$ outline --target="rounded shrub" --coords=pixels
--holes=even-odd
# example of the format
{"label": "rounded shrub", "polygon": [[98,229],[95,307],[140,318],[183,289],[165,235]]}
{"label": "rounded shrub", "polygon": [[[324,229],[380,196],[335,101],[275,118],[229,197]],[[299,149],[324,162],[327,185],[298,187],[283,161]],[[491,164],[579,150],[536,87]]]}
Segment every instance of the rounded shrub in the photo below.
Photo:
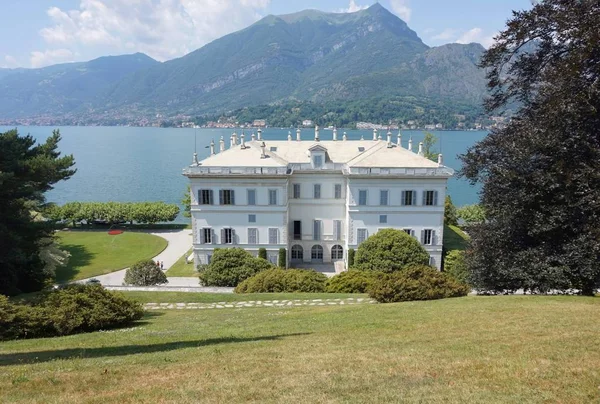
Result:
{"label": "rounded shrub", "polygon": [[199,274],[201,284],[208,286],[217,286],[234,287],[246,279],[260,272],[275,267],[265,259],[253,257],[250,253],[240,248],[227,248],[225,249],[219,249],[214,251],[211,261]]}
{"label": "rounded shrub", "polygon": [[381,276],[382,272],[349,270],[351,271],[342,272],[328,279],[326,283],[326,291],[329,293],[366,293],[374,280]]}
{"label": "rounded shrub", "polygon": [[408,266],[402,271],[385,274],[373,281],[369,290],[370,297],[382,303],[421,300],[429,300],[465,296],[469,293],[470,289],[467,285],[458,281],[446,274],[428,266],[422,265]]}
{"label": "rounded shrub", "polygon": [[129,268],[127,269],[124,281],[124,284],[136,286],[150,286],[168,283],[167,277],[161,269],[151,260],[142,260],[137,262]]}
{"label": "rounded shrub", "polygon": [[261,247],[258,251],[258,258],[260,258],[265,260],[269,259],[267,257],[267,250],[265,248]]}
{"label": "rounded shrub", "polygon": [[316,293],[325,291],[325,285],[327,278],[324,274],[311,270],[274,268],[259,273],[247,279],[238,285],[235,290],[236,293],[254,293],[301,292]]}
{"label": "rounded shrub", "polygon": [[430,256],[427,252],[416,239],[405,232],[401,230],[391,229],[382,229],[361,243],[356,253],[354,265],[355,269],[366,271],[378,271],[388,273],[401,270],[409,265],[422,265],[428,262]]}
{"label": "rounded shrub", "polygon": [[459,281],[468,285],[469,281],[469,272],[465,260],[465,252],[460,250],[450,250],[444,260],[444,272]]}

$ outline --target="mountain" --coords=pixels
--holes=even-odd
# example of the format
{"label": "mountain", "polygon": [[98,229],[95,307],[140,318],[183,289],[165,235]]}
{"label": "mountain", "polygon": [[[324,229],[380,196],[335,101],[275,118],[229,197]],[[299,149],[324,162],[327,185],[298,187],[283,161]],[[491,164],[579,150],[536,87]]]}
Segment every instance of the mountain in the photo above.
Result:
{"label": "mountain", "polygon": [[0,100],[0,117],[24,117],[48,114],[64,114],[98,101],[99,95],[131,73],[157,65],[158,62],[144,54],[137,53],[129,55],[102,57],[88,62],[59,64],[38,69],[0,69],[0,92],[3,96]]}
{"label": "mountain", "polygon": [[[42,69],[21,69],[9,74],[0,71],[0,90],[6,95],[0,103],[0,118],[48,114],[95,117],[136,116],[163,116],[212,114],[248,106],[306,100],[319,103],[338,100],[367,99],[374,97],[408,96],[479,105],[486,91],[484,73],[475,66],[484,49],[480,44],[452,44],[430,48],[399,18],[377,3],[367,9],[352,13],[329,13],[313,10],[278,16],[270,15],[242,30],[222,37],[180,58],[160,63],[140,54],[109,58],[114,70],[106,69],[93,70],[89,64],[98,64],[103,58],[91,62],[52,66]],[[140,63],[131,63],[134,57],[140,59]]]}

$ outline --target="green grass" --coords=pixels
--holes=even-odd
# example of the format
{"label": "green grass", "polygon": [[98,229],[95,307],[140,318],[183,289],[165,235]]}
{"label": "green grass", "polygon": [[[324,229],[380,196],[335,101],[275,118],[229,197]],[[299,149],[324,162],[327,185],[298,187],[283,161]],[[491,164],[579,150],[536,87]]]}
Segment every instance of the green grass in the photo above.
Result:
{"label": "green grass", "polygon": [[62,282],[81,279],[104,274],[128,267],[139,260],[152,258],[166,248],[168,242],[161,237],[141,232],[127,232],[114,236],[108,235],[107,231],[61,231],[56,234],[61,247],[71,253],[68,265],[57,269],[56,274],[57,282]]}
{"label": "green grass", "polygon": [[186,254],[181,257],[167,270],[166,275],[170,277],[193,277],[198,276],[198,272],[195,270],[193,261],[190,263],[186,263],[186,259],[192,252],[191,248]]}
{"label": "green grass", "polygon": [[471,297],[424,302],[410,302],[393,304],[319,307],[192,310],[174,310],[148,313],[138,326],[117,330],[55,338],[13,341],[0,343],[0,402],[74,403],[86,402],[153,403],[158,402],[293,403],[383,402],[434,403],[600,403],[600,299],[579,297],[501,296],[496,297]]}
{"label": "green grass", "polygon": [[443,244],[446,250],[446,251],[455,250],[462,250],[466,249],[468,237],[459,227],[451,225],[444,225],[444,235]]}
{"label": "green grass", "polygon": [[224,302],[253,301],[280,300],[293,300],[328,299],[356,297],[369,297],[365,294],[326,293],[250,293],[246,294],[226,293],[206,293],[184,292],[119,292],[128,297],[134,299],[142,303],[148,303],[152,302],[161,303],[209,303]]}

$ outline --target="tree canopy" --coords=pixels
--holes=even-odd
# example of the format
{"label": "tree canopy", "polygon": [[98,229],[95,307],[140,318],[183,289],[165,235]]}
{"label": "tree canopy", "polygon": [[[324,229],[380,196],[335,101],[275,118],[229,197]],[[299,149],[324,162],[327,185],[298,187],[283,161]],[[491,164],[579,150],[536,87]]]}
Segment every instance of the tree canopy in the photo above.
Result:
{"label": "tree canopy", "polygon": [[494,129],[486,138],[469,149],[463,157],[462,174],[472,182],[482,183],[481,202],[486,214],[486,222],[471,230],[472,252],[467,259],[475,287],[493,292],[512,291],[520,288],[540,292],[552,290],[578,289],[584,294],[591,294],[600,284],[600,138],[600,29],[600,2],[589,0],[547,0],[535,4],[531,10],[516,12],[482,59],[481,66],[487,69],[488,85],[492,95],[486,103],[487,112],[501,113],[505,108],[517,106],[517,111],[505,128]]}
{"label": "tree canopy", "polygon": [[389,228],[380,230],[375,234],[369,237],[359,245],[354,262],[354,268],[359,270],[370,271],[392,272],[401,270],[407,266],[417,264],[419,265],[428,263],[429,255],[427,252],[415,238],[403,231]]}

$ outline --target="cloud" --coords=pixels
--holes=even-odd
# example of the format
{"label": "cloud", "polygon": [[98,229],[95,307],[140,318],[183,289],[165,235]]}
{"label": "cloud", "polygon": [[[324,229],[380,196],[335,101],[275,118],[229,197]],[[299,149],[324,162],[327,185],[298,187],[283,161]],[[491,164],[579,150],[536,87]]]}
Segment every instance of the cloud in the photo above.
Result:
{"label": "cloud", "polygon": [[348,8],[343,8],[338,10],[338,12],[345,13],[351,13],[366,9],[370,6],[366,5],[357,5],[355,1],[356,0],[350,0]]}
{"label": "cloud", "polygon": [[482,29],[478,27],[475,27],[461,34],[455,42],[463,44],[469,44],[467,43],[477,42],[483,45],[485,48],[489,48],[493,44],[494,40],[492,35],[485,35]]}
{"label": "cloud", "polygon": [[62,48],[63,49],[55,49],[47,50],[43,52],[39,51],[32,51],[30,59],[31,67],[36,68],[46,66],[53,64],[73,61],[75,55],[71,50]]}
{"label": "cloud", "polygon": [[0,65],[0,68],[14,68],[19,66],[17,59],[10,55],[5,55],[3,61],[2,65]]}
{"label": "cloud", "polygon": [[444,30],[438,34],[435,35],[430,38],[433,40],[437,40],[442,41],[449,40],[456,37],[455,36],[458,30],[448,28]]}
{"label": "cloud", "polygon": [[390,0],[390,4],[393,11],[396,14],[403,20],[408,23],[410,20],[412,10],[409,6],[408,0]]}
{"label": "cloud", "polygon": [[217,38],[245,27],[262,17],[260,13],[269,5],[270,0],[81,0],[78,9],[65,10],[55,7],[49,7],[47,14],[53,23],[39,31],[42,37],[51,47],[69,48],[73,53],[84,54],[88,57],[95,57],[108,53],[143,52],[160,61],[181,56],[194,50]]}

